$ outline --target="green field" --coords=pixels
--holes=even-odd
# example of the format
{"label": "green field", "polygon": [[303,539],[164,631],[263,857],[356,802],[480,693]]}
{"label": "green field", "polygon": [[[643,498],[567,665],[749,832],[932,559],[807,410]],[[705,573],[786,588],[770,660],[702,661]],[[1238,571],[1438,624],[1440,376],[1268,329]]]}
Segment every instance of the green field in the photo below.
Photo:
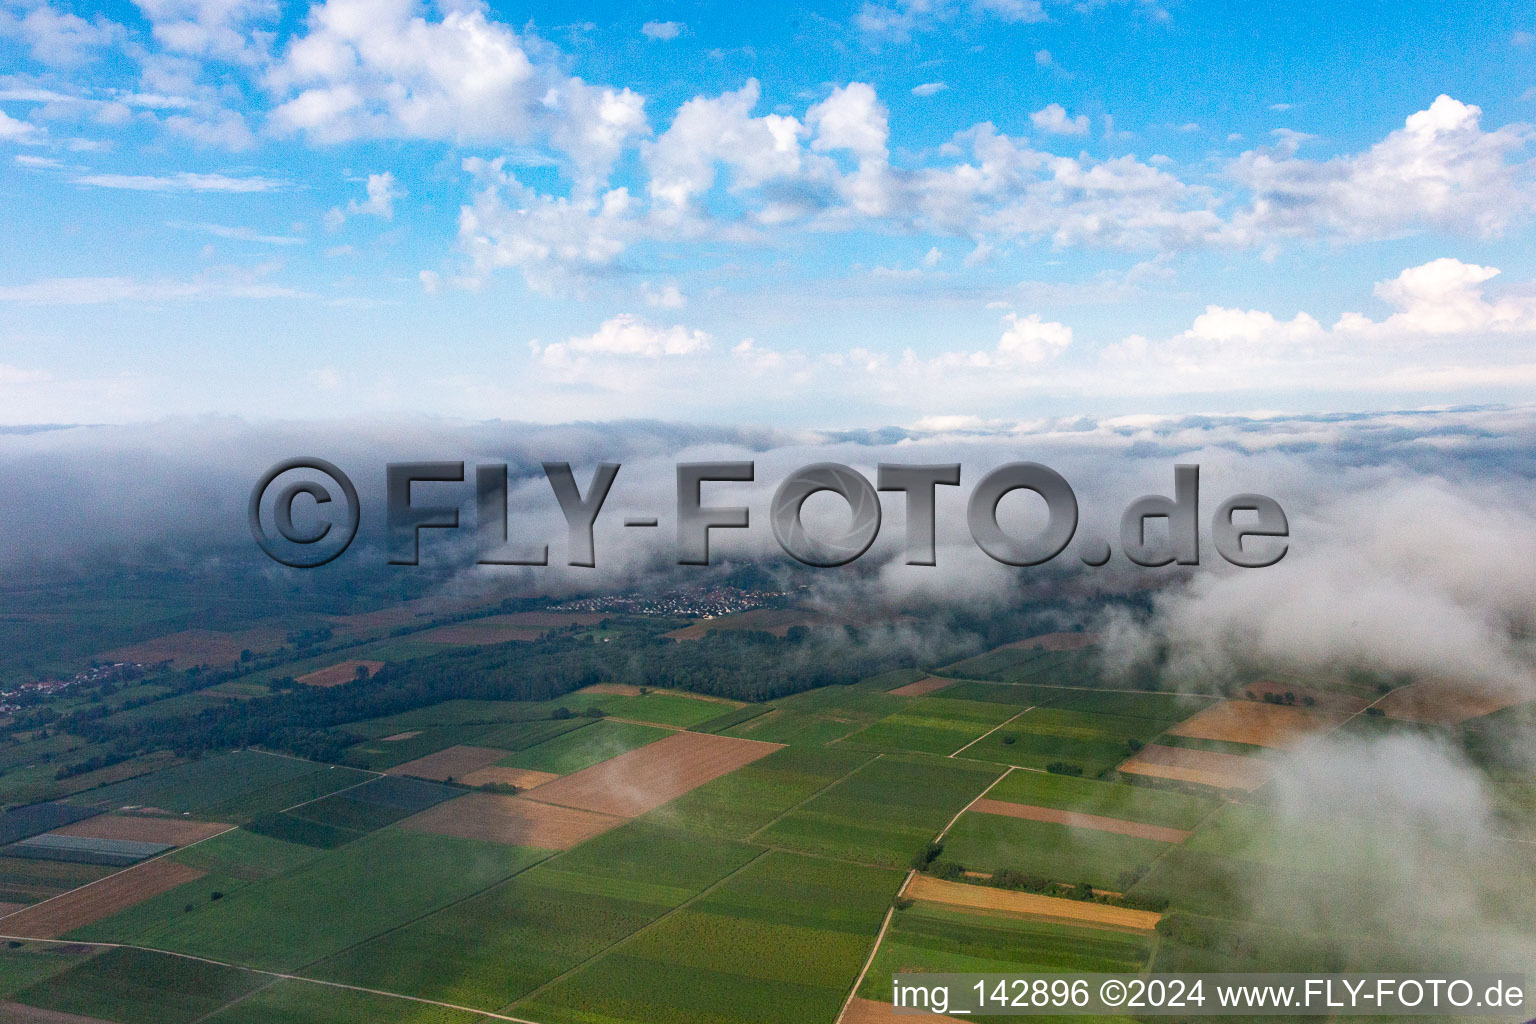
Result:
{"label": "green field", "polygon": [[1178,693],[1063,690],[1051,704],[1055,708],[1169,722],[1185,719],[1217,702],[1218,698]]}
{"label": "green field", "polygon": [[1095,887],[1123,891],[1130,885],[1130,877],[1142,874],[1170,845],[1156,840],[970,811],[961,817],[944,839],[944,859],[962,864],[966,869],[991,873],[1009,868],[1048,880],[1072,884],[1087,882]]}
{"label": "green field", "polygon": [[855,685],[823,687],[775,700],[773,710],[724,731],[725,735],[798,745],[823,745],[847,736],[904,707],[910,700],[893,696],[867,682]]}
{"label": "green field", "polygon": [[1073,811],[1186,830],[1191,830],[1220,805],[1216,800],[1147,786],[1113,783],[1049,773],[1016,771],[1011,773],[987,794],[990,799]]}
{"label": "green field", "polygon": [[847,743],[868,747],[948,755],[957,751],[1017,714],[1020,709],[1016,707],[943,697],[924,697],[910,700],[907,706],[847,738]]}
{"label": "green field", "polygon": [[1076,765],[1091,775],[1111,768],[1131,755],[1129,740],[1145,743],[1162,731],[1168,723],[1150,719],[1087,713],[1047,707],[1030,710],[965,751],[967,758],[1038,768],[1058,761]]}
{"label": "green field", "polygon": [[227,814],[244,814],[248,808],[260,804],[263,791],[315,773],[330,773],[330,766],[290,757],[250,750],[241,750],[190,761],[150,774],[76,795],[70,802],[110,808],[132,805],[151,806],[177,812],[187,812],[210,818],[209,809],[216,808]]}
{"label": "green field", "polygon": [[126,1024],[191,1024],[264,983],[261,977],[248,972],[181,957],[123,948],[106,951],[18,994],[17,1002],[89,1017],[106,1018]]}
{"label": "green field", "polygon": [[392,829],[373,834],[341,848],[320,854],[292,871],[242,887],[220,901],[201,906],[154,933],[157,947],[271,970],[290,970],[358,943],[488,887],[546,856],[542,851]]}
{"label": "green field", "polygon": [[502,760],[498,764],[560,774],[569,774],[671,735],[671,730],[650,726],[604,719],[597,721],[587,728],[566,732],[537,745],[521,750]]}
{"label": "green field", "polygon": [[5,1000],[20,991],[74,967],[95,951],[52,943],[18,941],[14,945],[8,944],[0,954],[0,1000]]}
{"label": "green field", "polygon": [[475,1024],[486,1019],[477,1014],[402,999],[376,995],[301,981],[283,980],[206,1018],[207,1024]]}
{"label": "green field", "polygon": [[35,903],[104,877],[118,869],[107,866],[0,856],[0,902]]}
{"label": "green field", "polygon": [[832,1020],[860,967],[903,876],[901,871],[869,868],[791,854],[769,852],[694,903],[650,927],[516,1008],[516,1012],[550,1024],[575,1024],[597,1020],[635,1024],[796,1024]]}
{"label": "green field", "polygon": [[1150,937],[1094,928],[1026,920],[1008,916],[919,903],[898,910],[858,994],[863,998],[891,1002],[891,975],[906,971],[953,973],[1071,972],[1137,972],[1146,964],[1152,944]]}
{"label": "green field", "polygon": [[584,692],[570,693],[542,705],[546,713],[561,706],[578,715],[597,707],[610,716],[688,728],[741,706],[741,702],[709,699],[672,693],[654,691],[643,695]]}
{"label": "green field", "polygon": [[683,903],[760,854],[754,847],[661,828],[638,822],[604,834],[483,892],[308,969],[312,976],[490,1009],[502,1006],[524,996]]}
{"label": "green field", "polygon": [[746,839],[780,815],[873,758],[874,753],[839,747],[788,746],[744,767],[700,787],[647,815],[645,819],[727,838]]}
{"label": "green field", "polygon": [[904,866],[949,820],[997,778],[1001,769],[971,761],[908,755],[882,755],[766,828],[758,837],[762,842],[798,851],[840,857],[858,862],[891,866]]}

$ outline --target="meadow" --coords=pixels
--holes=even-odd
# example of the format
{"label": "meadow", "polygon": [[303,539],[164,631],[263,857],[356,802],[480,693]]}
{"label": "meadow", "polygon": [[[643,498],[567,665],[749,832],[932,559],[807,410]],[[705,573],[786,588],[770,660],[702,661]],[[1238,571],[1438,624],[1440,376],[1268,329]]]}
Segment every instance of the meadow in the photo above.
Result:
{"label": "meadow", "polygon": [[760,841],[796,851],[833,856],[876,865],[903,866],[954,816],[1002,773],[1000,768],[965,760],[907,755],[880,755],[772,824],[756,836]]}
{"label": "meadow", "polygon": [[904,750],[946,755],[956,752],[1016,715],[1020,709],[1011,706],[939,697],[923,697],[910,700],[905,707],[847,738],[847,744],[890,750]]}
{"label": "meadow", "polygon": [[164,949],[271,970],[290,970],[331,954],[488,887],[545,857],[545,852],[391,829],[376,833],[338,849],[325,852],[291,871],[241,887],[221,900],[182,914],[156,934],[156,944]]}
{"label": "meadow", "polygon": [[833,1019],[901,880],[903,873],[784,853],[766,853],[691,904],[630,938],[528,1001],[517,1004],[516,1011],[553,1024],[574,1024],[595,1019],[632,1024],[793,1024]]}
{"label": "meadow", "polygon": [[1170,846],[1166,842],[1040,821],[1033,821],[968,811],[945,836],[943,859],[963,865],[968,870],[991,874],[1007,869],[1067,884],[1088,883],[1097,889],[1125,890],[1129,879],[1144,873]]}
{"label": "meadow", "polygon": [[480,893],[312,966],[304,973],[321,978],[491,1009],[519,999],[681,904],[760,854],[760,849],[636,822],[595,838]]}

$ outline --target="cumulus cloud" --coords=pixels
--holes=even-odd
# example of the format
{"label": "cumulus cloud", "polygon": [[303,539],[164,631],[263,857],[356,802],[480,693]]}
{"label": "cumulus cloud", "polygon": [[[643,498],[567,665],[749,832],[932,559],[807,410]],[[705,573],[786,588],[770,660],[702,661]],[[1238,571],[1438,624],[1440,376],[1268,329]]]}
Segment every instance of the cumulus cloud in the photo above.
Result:
{"label": "cumulus cloud", "polygon": [[1529,129],[1519,124],[1484,132],[1479,107],[1441,95],[1426,109],[1408,116],[1404,126],[1363,152],[1315,162],[1297,156],[1301,141],[1287,135],[1275,146],[1243,153],[1228,169],[1232,177],[1253,194],[1252,202],[1234,218],[1233,227],[1242,236],[1328,235],[1349,238],[1379,238],[1422,227],[1492,236],[1536,208],[1530,165],[1510,159],[1528,146]]}
{"label": "cumulus cloud", "polygon": [[1054,134],[1069,135],[1086,135],[1089,130],[1089,118],[1085,115],[1070,117],[1060,104],[1052,103],[1030,115],[1031,121],[1037,129]]}
{"label": "cumulus cloud", "polygon": [[529,347],[543,368],[557,380],[582,383],[602,389],[629,391],[639,390],[646,380],[645,375],[632,369],[634,361],[654,361],[697,354],[709,349],[711,340],[708,334],[679,325],[666,328],[654,325],[632,314],[621,314],[603,322],[594,333],[542,346],[536,341]]}
{"label": "cumulus cloud", "polygon": [[522,38],[479,8],[448,6],[437,21],[417,14],[407,2],[379,4],[358,0],[329,0],[310,9],[306,32],[296,38],[265,79],[270,90],[287,97],[270,114],[277,130],[305,134],[321,142],[339,142],[366,136],[445,140],[463,143],[548,141],[564,153],[589,182],[605,176],[625,141],[647,130],[642,97],[630,90],[593,86],[535,58]]}
{"label": "cumulus cloud", "polygon": [[641,28],[641,33],[648,39],[659,41],[669,41],[675,39],[686,30],[686,25],[680,22],[672,21],[660,21],[652,20],[644,23]]}
{"label": "cumulus cloud", "polygon": [[393,172],[385,172],[377,174],[368,174],[365,185],[366,199],[361,201],[354,199],[349,201],[344,211],[338,207],[329,211],[325,218],[327,226],[333,230],[340,227],[348,215],[354,216],[363,215],[392,220],[394,215],[394,201],[405,196],[405,192],[397,187]]}
{"label": "cumulus cloud", "polygon": [[275,0],[134,0],[151,25],[153,36],[167,51],[254,66],[268,59],[281,9]]}
{"label": "cumulus cloud", "polygon": [[89,20],[57,8],[45,0],[31,0],[0,12],[0,37],[14,38],[24,43],[35,60],[55,67],[74,67],[94,58],[104,49],[121,43],[127,37],[122,27],[99,14]]}

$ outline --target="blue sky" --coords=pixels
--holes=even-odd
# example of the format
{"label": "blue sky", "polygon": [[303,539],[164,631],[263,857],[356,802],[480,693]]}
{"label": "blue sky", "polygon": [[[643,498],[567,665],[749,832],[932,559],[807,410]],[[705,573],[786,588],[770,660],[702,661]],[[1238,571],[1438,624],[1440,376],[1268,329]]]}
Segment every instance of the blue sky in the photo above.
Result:
{"label": "blue sky", "polygon": [[802,426],[999,424],[1047,416],[1372,408],[1523,401],[1536,383],[1536,128],[1536,16],[1518,4],[1219,4],[1029,0],[850,0],[818,6],[328,3],[162,0],[96,5],[28,1],[0,8],[0,422],[103,422],[210,413],[268,417],[422,414],[549,421],[643,417]]}

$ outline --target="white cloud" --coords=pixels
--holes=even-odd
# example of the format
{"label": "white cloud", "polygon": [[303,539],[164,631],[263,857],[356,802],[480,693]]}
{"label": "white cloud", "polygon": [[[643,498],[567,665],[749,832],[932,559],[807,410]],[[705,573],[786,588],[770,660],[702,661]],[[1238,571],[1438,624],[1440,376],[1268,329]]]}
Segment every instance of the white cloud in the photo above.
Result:
{"label": "white cloud", "polygon": [[1007,23],[1028,23],[1046,21],[1048,17],[1040,0],[897,0],[889,5],[866,1],[854,16],[854,24],[863,35],[872,42],[886,41],[904,42],[915,32],[930,31],[962,14],[981,20],[995,20]]}
{"label": "white cloud", "polygon": [[268,299],[304,297],[305,293],[295,289],[265,282],[260,271],[219,276],[210,276],[188,281],[166,280],[149,281],[125,277],[86,277],[45,279],[21,285],[0,286],[0,302],[43,305],[88,305],[115,302],[154,302],[222,298]]}
{"label": "white cloud", "polygon": [[4,111],[0,111],[0,141],[17,142],[33,142],[43,131],[32,123],[10,117]]}
{"label": "white cloud", "polygon": [[204,56],[244,64],[254,65],[268,60],[280,9],[276,0],[133,0],[151,23],[154,39],[168,51],[193,56]]}
{"label": "white cloud", "polygon": [[281,95],[294,94],[272,111],[271,122],[279,131],[300,132],[324,143],[364,137],[391,137],[446,140],[461,143],[549,142],[573,163],[589,191],[599,187],[627,139],[647,132],[642,97],[630,90],[591,86],[548,63],[536,63],[523,39],[506,26],[488,19],[483,8],[448,4],[439,21],[419,16],[405,3],[378,4],[362,0],[329,0],[310,9],[306,32],[291,43],[282,61],[267,75],[267,86]]}
{"label": "white cloud", "polygon": [[1035,52],[1034,58],[1037,65],[1043,67],[1052,67],[1055,63],[1054,58],[1050,51],[1046,49],[1040,49]]}
{"label": "white cloud", "polygon": [[1509,160],[1527,146],[1530,130],[1519,124],[1484,133],[1480,126],[1481,109],[1442,95],[1427,108],[1408,117],[1404,126],[1364,152],[1315,162],[1295,156],[1301,139],[1285,134],[1277,146],[1246,152],[1231,165],[1229,174],[1254,195],[1250,205],[1236,216],[1233,225],[1239,237],[1248,240],[1279,235],[1324,235],[1355,239],[1387,237],[1426,226],[1452,232],[1497,236],[1515,219],[1529,214],[1536,204],[1530,164]]}
{"label": "white cloud", "polygon": [[1055,134],[1072,135],[1086,135],[1089,130],[1089,117],[1081,114],[1072,119],[1060,104],[1052,103],[1031,114],[1030,118],[1035,127],[1041,130]]}
{"label": "white cloud", "polygon": [[998,359],[1002,362],[1038,363],[1061,354],[1072,343],[1072,329],[1060,323],[1044,321],[1037,313],[1023,317],[1011,312],[1004,316],[1007,327],[998,344]]}
{"label": "white cloud", "polygon": [[198,224],[177,225],[225,239],[281,246],[301,245],[306,241],[303,237],[295,235],[280,235],[261,232],[250,227],[220,225],[215,223],[196,223]]}
{"label": "white cloud", "polygon": [[620,314],[603,322],[594,333],[543,346],[536,342],[530,344],[530,350],[543,369],[558,380],[607,390],[628,391],[641,390],[652,372],[636,365],[704,353],[710,348],[711,339],[708,334],[679,325],[666,328],[653,325],[631,314]]}
{"label": "white cloud", "polygon": [[1359,312],[1345,312],[1330,329],[1302,310],[1286,320],[1266,311],[1208,306],[1186,331],[1158,343],[1136,334],[1104,350],[1105,367],[1125,382],[1158,380],[1189,392],[1246,389],[1329,388],[1351,390],[1425,391],[1459,387],[1515,387],[1536,379],[1536,365],[1531,358],[1531,342],[1536,339],[1536,295],[1528,289],[1489,302],[1481,286],[1499,273],[1496,269],[1443,258],[1409,269],[1375,287],[1373,294],[1398,310],[1378,322]]}
{"label": "white cloud", "polygon": [[114,45],[127,37],[122,27],[98,14],[90,21],[71,13],[62,12],[43,0],[23,1],[12,10],[0,10],[0,36],[18,39],[28,47],[34,59],[48,65],[70,67],[81,64],[94,57],[98,51]]}
{"label": "white cloud", "polygon": [[675,309],[685,307],[687,300],[674,282],[667,282],[659,288],[654,288],[648,280],[642,283],[641,289],[642,295],[648,305],[654,308]]}
{"label": "white cloud", "polygon": [[405,192],[397,188],[394,175],[390,171],[377,174],[368,174],[365,189],[367,197],[365,201],[350,200],[347,207],[347,212],[352,215],[369,215],[392,221],[394,213],[394,200],[405,197]]}
{"label": "white cloud", "polygon": [[772,114],[757,119],[750,115],[760,96],[759,82],[752,78],[741,89],[714,97],[695,97],[682,104],[666,132],[641,149],[650,176],[649,193],[656,202],[682,212],[715,183],[717,163],[726,163],[734,171],[737,187],[750,187],[772,178],[796,174],[802,166],[799,136],[806,130],[796,118]]}
{"label": "white cloud", "polygon": [[611,267],[640,229],[631,215],[632,200],[626,188],[613,189],[599,196],[556,197],[542,194],[524,186],[506,169],[504,158],[488,161],[470,157],[464,166],[485,183],[470,205],[462,206],[459,218],[459,245],[472,261],[474,278],[482,278],[500,267],[520,269],[531,288],[545,292],[580,283],[589,276]]}
{"label": "white cloud", "polygon": [[920,97],[929,97],[949,88],[946,82],[939,81],[919,84],[911,89],[911,94]]}
{"label": "white cloud", "polygon": [[250,193],[267,192],[290,187],[287,181],[259,176],[232,176],[215,173],[179,172],[171,175],[88,174],[71,179],[74,183],[94,187],[142,191],[167,192],[205,192]]}
{"label": "white cloud", "polygon": [[659,41],[669,41],[675,39],[686,30],[686,25],[680,22],[672,21],[658,21],[652,20],[642,24],[641,33],[649,39]]}
{"label": "white cloud", "polygon": [[[18,154],[13,158],[16,165],[29,168],[43,170],[56,170],[65,168],[63,162],[53,158],[43,157],[26,154]],[[3,124],[0,124],[0,135],[3,135]]]}

